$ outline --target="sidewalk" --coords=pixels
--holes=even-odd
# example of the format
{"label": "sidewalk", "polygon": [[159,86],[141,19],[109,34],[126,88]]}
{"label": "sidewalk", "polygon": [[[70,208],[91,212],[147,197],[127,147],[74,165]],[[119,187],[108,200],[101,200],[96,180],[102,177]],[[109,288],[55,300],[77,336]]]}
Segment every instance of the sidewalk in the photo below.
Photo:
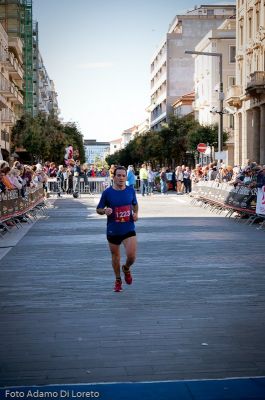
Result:
{"label": "sidewalk", "polygon": [[49,210],[49,218],[38,221],[1,261],[0,274],[1,316],[0,323],[0,386],[46,385],[53,384],[83,384],[97,382],[131,382],[229,378],[234,377],[256,377],[265,375],[264,308],[265,304],[264,243],[264,232],[217,216],[197,207],[191,207],[186,196],[169,195],[140,198],[140,219],[137,224],[138,240],[138,258],[134,268],[134,284],[120,293],[112,292],[113,278],[105,235],[105,218],[94,213],[97,198],[65,199],[55,200],[55,208]]}

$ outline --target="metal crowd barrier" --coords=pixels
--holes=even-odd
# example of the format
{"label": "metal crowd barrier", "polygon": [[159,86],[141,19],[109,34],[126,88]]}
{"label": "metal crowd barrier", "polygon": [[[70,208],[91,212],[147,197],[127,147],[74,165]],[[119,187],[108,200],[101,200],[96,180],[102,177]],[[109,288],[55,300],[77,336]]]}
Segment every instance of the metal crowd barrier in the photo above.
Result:
{"label": "metal crowd barrier", "polygon": [[74,192],[78,192],[80,194],[88,194],[92,195],[97,194],[101,194],[110,184],[110,177],[86,177],[88,178],[80,177],[73,177],[70,179],[64,179],[63,183],[56,178],[48,178],[47,183],[47,192],[52,195],[53,194],[59,196],[63,195],[64,193],[71,194]]}
{"label": "metal crowd barrier", "polygon": [[252,189],[243,185],[237,186],[227,183],[220,183],[212,181],[200,181],[193,184],[193,190],[190,195],[193,204],[198,204],[202,207],[207,208],[218,213],[225,212],[227,217],[231,217],[234,216],[236,221],[238,222],[242,220],[251,225],[256,221],[261,221],[261,229],[265,224],[265,214],[257,214],[256,210],[257,196],[257,188]]}
{"label": "metal crowd barrier", "polygon": [[217,182],[213,181],[201,181],[193,184],[193,190],[191,196],[196,200],[203,199],[210,204],[211,202],[216,203],[229,207],[229,206],[237,208],[244,209],[251,211],[255,210],[256,204],[257,192],[256,188],[252,189],[245,186],[235,186],[226,182],[222,183]]}
{"label": "metal crowd barrier", "polygon": [[0,236],[4,236],[1,234],[10,230],[8,223],[10,221],[18,228],[22,226],[21,221],[25,222],[29,222],[37,219],[37,214],[44,214],[44,209],[46,206],[44,202],[44,193],[43,184],[41,183],[35,187],[31,188],[27,188],[22,198],[20,191],[16,189],[12,190],[8,190],[4,192],[0,193]]}

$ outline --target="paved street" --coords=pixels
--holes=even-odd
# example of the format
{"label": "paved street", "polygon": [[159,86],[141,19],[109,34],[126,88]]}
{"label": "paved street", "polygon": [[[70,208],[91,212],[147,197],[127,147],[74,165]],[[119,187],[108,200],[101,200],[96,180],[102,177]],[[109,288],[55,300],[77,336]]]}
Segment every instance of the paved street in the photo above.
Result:
{"label": "paved street", "polygon": [[[112,289],[114,281],[105,235],[105,218],[94,213],[98,198],[64,199],[54,200],[55,207],[48,210],[48,217],[40,219],[0,261],[0,284],[1,306],[0,333],[0,386],[59,384],[67,383],[149,381],[265,376],[265,259],[264,254],[265,232],[257,230],[255,225],[249,227],[218,216],[198,207],[191,206],[187,197],[171,194],[164,197],[158,194],[149,198],[140,198],[140,219],[137,224],[138,240],[138,258],[133,270],[134,281],[132,287],[124,286],[123,293],[114,293]],[[8,247],[8,236],[0,242],[0,247]]]}

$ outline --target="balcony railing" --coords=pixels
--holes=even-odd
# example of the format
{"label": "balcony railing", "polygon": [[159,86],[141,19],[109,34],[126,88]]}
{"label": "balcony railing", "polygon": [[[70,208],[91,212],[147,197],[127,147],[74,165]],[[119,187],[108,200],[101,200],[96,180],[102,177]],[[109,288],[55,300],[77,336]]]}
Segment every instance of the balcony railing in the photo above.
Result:
{"label": "balcony railing", "polygon": [[5,97],[0,94],[0,109],[5,108],[7,108],[8,107],[7,102],[5,98]]}
{"label": "balcony railing", "polygon": [[250,74],[250,80],[247,84],[246,91],[247,94],[254,97],[259,95],[263,93],[265,93],[265,71],[255,71],[254,73]]}
{"label": "balcony railing", "polygon": [[23,97],[19,91],[14,84],[11,84],[11,93],[10,100],[14,102],[12,103],[23,105]]}
{"label": "balcony railing", "polygon": [[1,130],[1,140],[5,142],[9,142],[9,133],[7,131],[3,130]]}
{"label": "balcony railing", "polygon": [[9,81],[5,78],[3,74],[0,73],[0,94],[1,94],[5,96],[9,93],[10,93],[11,89],[10,88],[11,85]]}
{"label": "balcony railing", "polygon": [[8,57],[8,67],[10,75],[13,76],[14,79],[18,80],[18,79],[22,80],[23,78],[23,70],[19,64],[18,61],[13,54],[9,52]]}
{"label": "balcony railing", "polygon": [[8,125],[14,125],[15,123],[15,116],[13,112],[13,111],[8,108],[6,109],[1,110],[0,115],[0,121],[5,124]]}
{"label": "balcony railing", "polygon": [[23,104],[23,97],[15,85],[6,79],[3,74],[0,73],[0,95],[12,101],[16,104]]}
{"label": "balcony railing", "polygon": [[229,87],[227,91],[227,95],[225,100],[230,106],[239,107],[237,108],[241,107],[241,96],[243,95],[242,91],[242,87],[239,85],[233,85]]}

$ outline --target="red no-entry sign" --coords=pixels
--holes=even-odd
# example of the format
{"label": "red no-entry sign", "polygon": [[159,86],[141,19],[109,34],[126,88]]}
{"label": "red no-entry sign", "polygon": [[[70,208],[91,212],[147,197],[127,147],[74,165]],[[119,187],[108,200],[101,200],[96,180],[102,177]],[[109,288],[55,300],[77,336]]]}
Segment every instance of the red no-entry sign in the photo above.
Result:
{"label": "red no-entry sign", "polygon": [[202,153],[204,153],[206,151],[207,147],[208,146],[204,143],[199,143],[197,146],[197,150]]}

